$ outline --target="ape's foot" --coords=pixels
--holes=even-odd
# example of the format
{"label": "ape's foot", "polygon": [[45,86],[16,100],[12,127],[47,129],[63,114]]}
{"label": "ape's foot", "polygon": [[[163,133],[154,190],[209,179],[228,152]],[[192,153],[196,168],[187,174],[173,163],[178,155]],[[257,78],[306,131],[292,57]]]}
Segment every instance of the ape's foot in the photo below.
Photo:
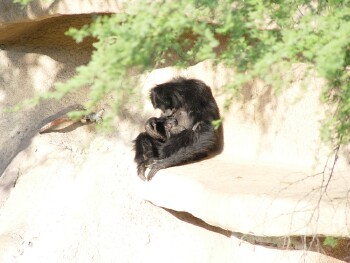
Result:
{"label": "ape's foot", "polygon": [[157,160],[153,162],[149,167],[150,170],[147,176],[147,180],[150,181],[159,170],[166,168],[163,163],[162,160]]}
{"label": "ape's foot", "polygon": [[144,181],[148,180],[147,179],[145,176],[145,174],[146,168],[144,164],[140,164],[142,165],[139,165],[137,169],[137,173],[138,177]]}

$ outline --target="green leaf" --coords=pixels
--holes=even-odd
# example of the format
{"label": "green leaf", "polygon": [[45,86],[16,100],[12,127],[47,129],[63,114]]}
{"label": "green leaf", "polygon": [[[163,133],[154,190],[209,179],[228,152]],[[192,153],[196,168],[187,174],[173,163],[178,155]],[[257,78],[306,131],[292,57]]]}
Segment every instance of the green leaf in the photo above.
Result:
{"label": "green leaf", "polygon": [[336,247],[338,242],[337,241],[334,237],[331,237],[327,236],[324,241],[323,244],[323,245],[328,246],[332,248],[335,248]]}

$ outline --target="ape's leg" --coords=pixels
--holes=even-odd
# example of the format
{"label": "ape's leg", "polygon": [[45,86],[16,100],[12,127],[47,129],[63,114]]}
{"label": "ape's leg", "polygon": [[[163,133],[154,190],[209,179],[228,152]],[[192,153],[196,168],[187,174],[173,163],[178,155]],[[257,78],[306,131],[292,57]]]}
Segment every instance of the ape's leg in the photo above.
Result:
{"label": "ape's leg", "polygon": [[175,134],[164,143],[159,149],[159,159],[154,161],[149,167],[150,171],[148,174],[147,179],[149,180],[161,169],[167,168],[173,166],[197,160],[206,156],[215,149],[216,145],[218,142],[218,136],[217,132],[211,124],[211,123],[202,121],[198,123],[196,129],[185,130],[178,134]]}
{"label": "ape's leg", "polygon": [[134,141],[135,158],[134,159],[137,164],[137,173],[139,177],[143,180],[146,180],[145,173],[147,167],[159,156],[158,149],[158,142],[154,139],[144,132],[145,133],[140,133],[136,139]]}

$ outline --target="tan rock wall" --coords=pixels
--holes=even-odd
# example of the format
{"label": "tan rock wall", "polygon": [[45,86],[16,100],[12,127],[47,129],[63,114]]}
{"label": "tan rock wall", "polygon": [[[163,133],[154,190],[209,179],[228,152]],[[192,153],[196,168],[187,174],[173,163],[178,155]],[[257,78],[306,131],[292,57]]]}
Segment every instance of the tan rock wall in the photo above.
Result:
{"label": "tan rock wall", "polygon": [[63,15],[93,13],[117,13],[122,12],[124,5],[131,1],[120,0],[116,1],[110,0],[99,0],[95,1],[87,0],[88,1],[80,0],[76,1],[64,0],[35,0],[23,8],[20,4],[13,4],[13,0],[2,0],[0,3],[0,24],[21,22],[31,20],[41,20],[46,18]]}
{"label": "tan rock wall", "polygon": [[[323,166],[330,152],[321,142],[319,138],[320,121],[324,116],[324,106],[319,103],[320,91],[323,85],[322,80],[315,78],[310,80],[305,86],[298,77],[303,71],[303,65],[296,65],[288,74],[294,75],[294,82],[280,95],[273,94],[273,90],[258,81],[242,89],[241,98],[234,102],[230,112],[223,112],[225,132],[225,153],[228,158],[239,159],[260,163],[266,163],[286,166],[290,165],[316,169]],[[79,1],[72,3],[64,1],[35,1],[23,10],[18,6],[14,7],[11,1],[1,1],[0,18],[4,22],[0,27],[0,42],[3,72],[2,85],[3,108],[9,106],[25,97],[29,97],[37,90],[44,90],[50,88],[55,81],[62,81],[73,75],[77,66],[88,62],[92,49],[91,44],[93,40],[89,39],[78,45],[69,37],[63,35],[70,26],[79,27],[91,21],[91,12],[121,12],[124,2],[104,1]],[[181,71],[169,68],[156,70],[149,75],[144,76],[146,90],[156,83],[160,83],[180,74],[189,77],[195,77],[203,80],[214,89],[217,99],[222,107],[224,100],[223,96],[219,96],[220,89],[234,77],[234,72],[221,67],[214,67],[207,61]],[[80,93],[56,104],[65,106],[83,101],[84,95]],[[347,165],[349,150],[343,149],[346,158],[338,161],[342,166]],[[5,99],[11,94],[14,90],[19,95],[17,100]],[[44,60],[51,60],[51,65],[45,66]],[[45,119],[44,114],[37,119]],[[148,103],[149,115],[152,112]],[[145,101],[149,103],[148,98],[144,97]],[[5,116],[2,121],[7,121]]]}

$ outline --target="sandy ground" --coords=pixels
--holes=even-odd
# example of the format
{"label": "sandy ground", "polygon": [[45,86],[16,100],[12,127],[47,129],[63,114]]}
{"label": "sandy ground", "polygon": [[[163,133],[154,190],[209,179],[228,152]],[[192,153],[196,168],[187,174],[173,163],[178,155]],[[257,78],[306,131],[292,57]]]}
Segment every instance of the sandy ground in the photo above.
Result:
{"label": "sandy ground", "polygon": [[[134,189],[141,183],[136,174],[131,143],[113,136],[96,135],[93,126],[78,128],[70,133],[59,133],[37,134],[32,140],[28,148],[18,154],[2,176],[2,206],[0,212],[0,262],[229,262],[228,253],[230,241],[227,236],[181,221],[168,212],[142,200]],[[11,177],[17,179],[4,185],[5,180]]]}

